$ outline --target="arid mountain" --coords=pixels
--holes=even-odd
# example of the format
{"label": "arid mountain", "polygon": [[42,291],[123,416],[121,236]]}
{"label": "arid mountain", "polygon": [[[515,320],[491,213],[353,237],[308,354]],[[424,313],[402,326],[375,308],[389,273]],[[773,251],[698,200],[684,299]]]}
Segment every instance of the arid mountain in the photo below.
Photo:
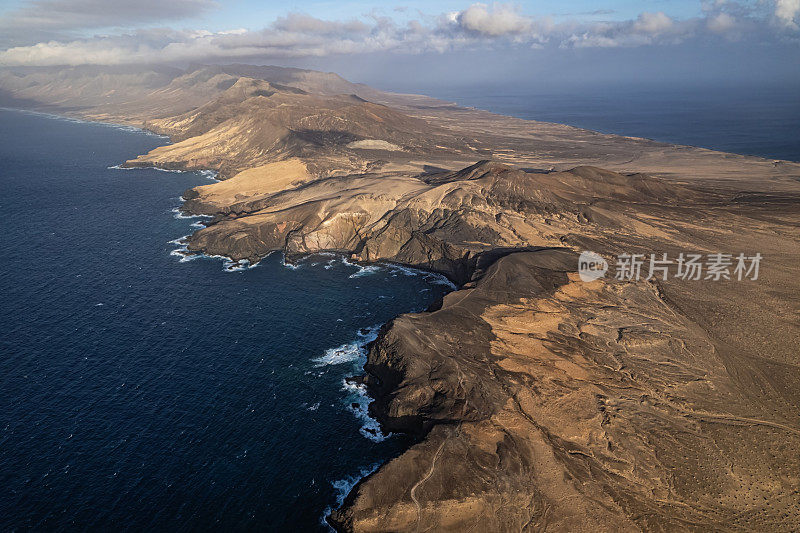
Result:
{"label": "arid mountain", "polygon": [[110,118],[132,122],[158,117],[176,115],[197,108],[224,92],[241,78],[266,81],[288,92],[293,88],[306,93],[327,96],[354,94],[378,102],[400,96],[381,92],[362,84],[351,83],[335,74],[286,67],[242,65],[197,65],[184,70],[166,67],[109,67],[87,66],[57,68],[53,67],[28,67],[0,68],[0,104],[11,105],[16,101],[40,108],[65,113],[74,113],[78,116],[95,116],[106,115]]}
{"label": "arid mountain", "polygon": [[270,66],[259,66],[243,64],[231,64],[200,67],[207,71],[223,73],[235,77],[242,77],[268,81],[272,83],[297,88],[309,93],[325,95],[350,94],[357,94],[361,92],[378,92],[366,85],[353,83],[332,72],[323,72],[294,68]]}
{"label": "arid mountain", "polygon": [[[0,99],[8,104],[79,117],[134,125],[168,133],[178,142],[197,136],[198,146],[191,150],[188,142],[167,158],[162,150],[138,159],[135,164],[156,164],[179,168],[198,168],[203,161],[229,179],[238,169],[258,166],[246,162],[259,151],[257,162],[282,160],[300,155],[317,176],[371,169],[414,173],[463,168],[481,159],[492,159],[521,168],[565,170],[579,166],[596,166],[626,173],[642,172],[681,181],[703,180],[706,185],[741,187],[738,183],[759,180],[759,189],[794,190],[800,165],[605,134],[557,124],[520,120],[462,107],[424,96],[387,93],[344,80],[335,74],[279,67],[231,65],[192,67],[186,70],[143,67],[93,67],[0,69]],[[270,123],[265,125],[249,116],[254,113]],[[244,127],[250,120],[256,127]]]}
{"label": "arid mountain", "polygon": [[190,237],[189,249],[255,262],[276,249],[292,255],[332,250],[346,252],[361,261],[386,260],[444,272],[460,283],[468,281],[477,255],[496,248],[523,249],[532,246],[560,246],[568,234],[605,234],[617,237],[629,227],[655,235],[661,232],[644,221],[630,218],[635,215],[597,203],[598,199],[678,205],[678,201],[698,198],[698,193],[642,175],[627,176],[590,167],[579,167],[568,172],[526,173],[487,160],[457,172],[427,175],[365,174],[322,178],[268,194],[236,199],[233,204],[222,205],[215,191],[229,188],[229,182],[199,187],[186,192],[184,209],[196,214],[217,215],[214,223]]}
{"label": "arid mountain", "polygon": [[459,152],[474,153],[446,131],[385,106],[366,101],[355,95],[322,96],[252,78],[238,78],[226,89],[211,101],[187,113],[172,117],[147,121],[145,126],[156,131],[169,134],[178,142],[131,161],[130,165],[152,165],[183,169],[212,168],[222,171],[223,177],[230,177],[243,170],[279,160],[299,157],[318,174],[362,170],[375,161],[375,155],[384,152],[400,152],[410,156],[440,159]]}
{"label": "arid mountain", "polygon": [[[0,87],[10,96],[45,109],[91,118],[137,124],[170,135],[174,142],[127,162],[132,166],[219,170],[224,181],[188,190],[183,211],[212,217],[186,241],[186,253],[208,253],[254,263],[276,250],[292,257],[333,250],[361,262],[389,261],[441,272],[461,286],[427,312],[400,316],[385,326],[370,349],[363,379],[376,400],[370,409],[387,429],[414,434],[417,443],[358,484],[329,521],[341,531],[671,531],[800,530],[800,196],[800,165],[598,133],[555,124],[517,120],[417,96],[384,94],[327,73],[237,65],[164,72],[98,72],[96,82],[85,69],[1,73]],[[621,254],[760,253],[764,258],[758,280],[667,279],[642,272],[641,278],[580,281],[576,253],[589,249],[609,259]]]}
{"label": "arid mountain", "polygon": [[113,70],[99,77],[95,68],[12,70],[0,71],[0,90],[9,98],[41,110],[65,113],[72,116],[130,124],[170,135],[176,144],[157,149],[130,162],[132,166],[153,165],[175,169],[217,169],[223,178],[228,178],[243,170],[286,159],[300,157],[314,175],[360,171],[392,163],[403,166],[414,160],[418,166],[459,156],[466,162],[479,155],[465,143],[462,137],[402,111],[363,99],[357,92],[373,96],[385,94],[362,85],[352,84],[333,74],[284,68],[234,65],[203,67],[188,71]]}
{"label": "arid mountain", "polygon": [[[796,497],[800,488],[800,436],[798,364],[800,328],[795,320],[800,262],[800,194],[751,197],[728,191],[695,188],[640,174],[624,175],[589,166],[549,173],[527,173],[496,163],[482,162],[459,171],[415,176],[375,174],[319,178],[223,207],[214,190],[228,188],[228,181],[187,191],[186,210],[217,215],[210,225],[189,238],[187,249],[254,261],[277,249],[290,256],[335,250],[359,261],[390,261],[438,271],[465,285],[430,312],[400,317],[385,327],[369,354],[365,381],[376,400],[371,411],[390,430],[415,434],[423,440],[361,483],[331,522],[342,531],[462,530],[477,526],[489,531],[546,530],[562,531],[795,529],[800,523]],[[609,256],[625,252],[639,254],[757,250],[771,260],[758,282],[661,280],[583,282],[575,275],[577,250],[590,249]]]}
{"label": "arid mountain", "polygon": [[119,105],[125,102],[143,97],[168,84],[177,76],[181,76],[182,70],[162,67],[149,67],[145,68],[80,66],[67,68],[28,67],[0,68],[0,95],[4,101],[14,99],[32,103],[42,108],[50,108],[63,112],[97,107],[107,104]]}

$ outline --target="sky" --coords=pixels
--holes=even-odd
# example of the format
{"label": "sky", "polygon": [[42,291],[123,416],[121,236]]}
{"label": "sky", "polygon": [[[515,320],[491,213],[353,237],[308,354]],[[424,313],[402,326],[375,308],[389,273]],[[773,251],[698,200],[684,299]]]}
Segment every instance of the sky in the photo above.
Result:
{"label": "sky", "polygon": [[800,0],[577,0],[571,1],[543,0],[512,3],[475,3],[468,1],[317,1],[273,2],[245,0],[0,0],[0,66],[113,65],[216,63],[245,62],[314,68],[339,72],[350,79],[393,89],[440,84],[519,83],[534,84],[648,80],[653,83],[774,81],[792,83],[800,81]]}

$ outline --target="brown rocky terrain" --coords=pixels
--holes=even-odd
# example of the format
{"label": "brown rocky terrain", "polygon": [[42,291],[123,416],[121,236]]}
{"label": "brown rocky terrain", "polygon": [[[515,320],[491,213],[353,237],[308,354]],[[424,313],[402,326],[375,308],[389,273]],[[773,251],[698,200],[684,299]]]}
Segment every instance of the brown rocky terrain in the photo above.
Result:
{"label": "brown rocky terrain", "polygon": [[[256,262],[275,250],[293,256],[333,250],[361,262],[390,261],[444,273],[461,287],[428,312],[400,316],[385,326],[369,351],[365,380],[375,400],[370,410],[388,430],[414,434],[417,443],[358,484],[329,522],[342,531],[447,531],[800,530],[800,165],[602,134],[566,126],[501,117],[423,97],[382,93],[326,73],[238,65],[188,70],[95,73],[82,69],[0,73],[0,88],[16,99],[77,116],[135,124],[171,135],[173,142],[127,163],[185,169],[214,168],[226,180],[186,191],[184,211],[213,217],[187,241],[188,253],[207,253]],[[625,281],[612,277],[585,283],[577,276],[577,251],[592,250],[611,260],[619,253],[762,253],[759,280],[690,280],[653,278]]]}
{"label": "brown rocky terrain", "polygon": [[[490,531],[750,530],[789,531],[799,528],[800,439],[797,358],[798,349],[797,298],[783,299],[780,287],[795,284],[798,241],[794,239],[792,258],[774,261],[775,269],[757,284],[671,282],[624,282],[606,280],[584,283],[574,274],[575,254],[558,248],[516,252],[495,262],[463,289],[447,296],[434,312],[401,316],[385,328],[369,354],[367,383],[377,399],[372,412],[390,429],[413,432],[425,438],[360,484],[331,520],[339,529],[363,531],[459,531],[479,528]],[[774,236],[760,246],[777,256],[787,244]]]}
{"label": "brown rocky terrain", "polygon": [[[219,214],[214,223],[190,237],[189,248],[253,261],[275,249],[293,255],[333,249],[360,261],[388,260],[443,272],[466,287],[447,296],[438,311],[400,317],[385,328],[369,354],[367,382],[376,400],[371,411],[389,430],[416,433],[422,441],[361,483],[331,521],[342,530],[374,531],[486,529],[491,531],[556,530],[795,529],[800,526],[800,431],[798,287],[800,272],[800,194],[753,197],[723,189],[702,189],[640,174],[626,175],[590,167],[530,174],[497,163],[483,162],[455,172],[424,175],[358,175],[320,179],[223,212],[202,208],[205,191],[192,191],[186,209]],[[771,259],[759,281],[598,281],[584,284],[575,275],[577,250],[619,253],[758,251]]]}

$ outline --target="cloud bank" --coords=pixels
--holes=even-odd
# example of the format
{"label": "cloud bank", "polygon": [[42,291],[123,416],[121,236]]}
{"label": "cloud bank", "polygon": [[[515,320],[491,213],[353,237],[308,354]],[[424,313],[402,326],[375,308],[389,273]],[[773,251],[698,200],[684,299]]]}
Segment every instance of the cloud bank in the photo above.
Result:
{"label": "cloud bank", "polygon": [[[472,4],[461,11],[421,17],[403,23],[376,15],[337,21],[319,19],[306,14],[292,13],[257,31],[235,30],[217,32],[152,28],[67,40],[49,40],[26,46],[12,46],[0,52],[0,65],[11,66],[33,65],[42,66],[92,64],[110,65],[225,60],[244,58],[280,59],[380,52],[411,53],[441,52],[498,46],[578,48],[593,47],[628,47],[677,44],[693,40],[740,40],[744,38],[759,42],[775,41],[800,43],[800,29],[797,24],[800,0],[776,0],[766,8],[763,0],[750,4],[716,0],[703,5],[703,16],[679,20],[660,12],[646,12],[631,20],[587,23],[577,21],[555,22],[550,18],[526,16],[516,6],[505,4]],[[107,0],[38,0],[26,8],[16,11],[14,24],[22,22],[41,28],[71,28],[78,24],[91,27],[104,27],[114,24]],[[127,17],[145,22],[157,2],[161,20],[167,15],[179,18],[212,7],[211,0],[174,0],[170,2],[143,0],[134,3],[111,0],[115,4],[126,4]],[[90,10],[97,13],[80,22],[78,14]]]}
{"label": "cloud bank", "polygon": [[5,15],[6,22],[1,26],[37,30],[46,29],[69,29],[102,28],[158,21],[182,19],[196,16],[216,6],[215,2],[210,0],[68,0],[35,0]]}

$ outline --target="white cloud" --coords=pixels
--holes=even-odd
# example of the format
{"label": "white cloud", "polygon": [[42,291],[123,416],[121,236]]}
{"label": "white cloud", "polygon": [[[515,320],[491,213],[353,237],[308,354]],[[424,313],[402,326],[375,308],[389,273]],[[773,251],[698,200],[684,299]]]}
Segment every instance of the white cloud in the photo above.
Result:
{"label": "white cloud", "polygon": [[519,13],[519,9],[507,4],[496,4],[490,8],[486,5],[478,3],[472,5],[455,16],[455,20],[463,30],[487,36],[497,36],[521,34],[531,28],[531,19]]}
{"label": "white cloud", "polygon": [[724,34],[729,32],[735,28],[737,24],[735,17],[723,12],[708,18],[707,21],[707,25],[708,29],[717,34]]}
{"label": "white cloud", "polygon": [[673,28],[674,24],[673,20],[668,16],[662,12],[653,13],[645,12],[639,15],[632,27],[635,32],[649,34],[658,34],[666,32]]}
{"label": "white cloud", "polygon": [[0,48],[46,42],[54,40],[62,42],[77,38],[89,30],[120,28],[132,29],[156,23],[160,24],[194,18],[218,6],[214,0],[26,0],[17,8],[4,11],[0,17]]}
{"label": "white cloud", "polygon": [[800,12],[800,0],[776,0],[775,11],[775,15],[781,23],[787,27],[794,29],[798,29],[798,15]]}
{"label": "white cloud", "polygon": [[359,34],[368,33],[370,29],[366,24],[358,20],[354,20],[343,22],[322,20],[306,14],[296,13],[290,13],[288,16],[279,18],[273,25],[276,30],[297,33],[311,33],[323,35],[350,34]]}
{"label": "white cloud", "polygon": [[[120,34],[72,39],[48,39],[29,46],[16,46],[0,51],[0,65],[48,65],[168,63],[256,58],[263,60],[383,52],[408,54],[506,46],[537,47],[630,47],[650,45],[671,45],[694,39],[740,38],[746,34],[756,41],[782,38],[788,30],[780,32],[770,31],[769,20],[772,12],[757,20],[747,10],[732,11],[738,4],[717,1],[706,6],[703,17],[682,20],[674,19],[663,13],[643,13],[633,20],[608,22],[553,21],[543,18],[526,17],[517,8],[502,4],[474,4],[461,11],[409,20],[401,24],[391,18],[374,15],[343,21],[322,20],[308,15],[294,13],[278,19],[266,28],[256,31],[240,29],[216,32],[162,28],[139,29]],[[182,0],[186,2],[206,2],[206,0]],[[79,0],[83,2],[96,2],[101,0]],[[53,2],[64,2],[68,0],[46,0]],[[138,0],[146,4],[154,0]],[[800,0],[778,0],[796,2]]]}
{"label": "white cloud", "polygon": [[598,23],[577,28],[562,42],[561,47],[569,46],[578,48],[597,47],[628,47],[658,44],[667,45],[680,43],[698,35],[698,19],[692,19],[677,21],[661,12],[654,13],[646,12],[640,14],[636,19],[628,21]]}

